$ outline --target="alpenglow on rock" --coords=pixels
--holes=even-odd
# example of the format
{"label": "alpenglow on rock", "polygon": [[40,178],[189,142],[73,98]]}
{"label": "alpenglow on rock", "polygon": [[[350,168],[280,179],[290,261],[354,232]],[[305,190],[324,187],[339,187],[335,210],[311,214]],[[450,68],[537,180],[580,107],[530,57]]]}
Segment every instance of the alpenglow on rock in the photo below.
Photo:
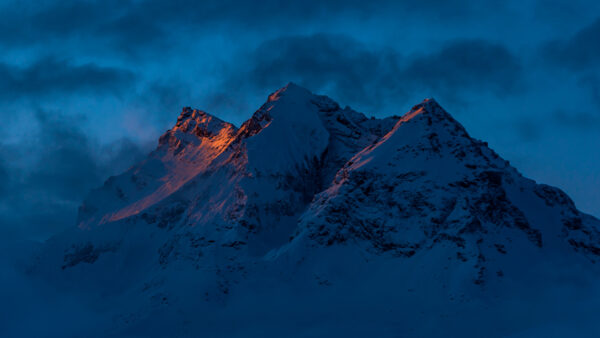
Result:
{"label": "alpenglow on rock", "polygon": [[[81,206],[76,227],[47,241],[38,254],[29,272],[59,288],[68,290],[99,304],[99,335],[220,336],[393,335],[424,336],[444,333],[480,336],[507,335],[522,327],[506,313],[544,298],[547,282],[573,277],[574,266],[597,277],[600,257],[600,221],[578,211],[569,197],[561,190],[526,179],[483,142],[471,138],[464,128],[433,99],[426,99],[402,116],[374,119],[291,83],[277,91],[239,128],[203,111],[184,107],[174,127],[160,137],[158,147],[145,159],[90,193]],[[474,322],[466,334],[456,322],[467,318]]]}

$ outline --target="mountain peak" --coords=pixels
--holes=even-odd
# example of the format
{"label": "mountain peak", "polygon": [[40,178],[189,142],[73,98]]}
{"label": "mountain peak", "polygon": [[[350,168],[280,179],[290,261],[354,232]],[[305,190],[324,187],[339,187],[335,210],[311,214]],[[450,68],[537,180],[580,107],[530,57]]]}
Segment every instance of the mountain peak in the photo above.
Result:
{"label": "mountain peak", "polygon": [[429,112],[434,112],[438,110],[444,110],[438,102],[433,98],[425,98],[422,102],[415,106],[421,108]]}
{"label": "mountain peak", "polygon": [[201,142],[202,139],[209,139],[217,137],[220,135],[224,137],[229,137],[235,133],[238,129],[232,124],[224,121],[203,111],[189,107],[183,107],[175,125],[159,138],[159,145],[167,144],[180,150],[190,142],[195,143]]}
{"label": "mountain peak", "polygon": [[200,116],[207,116],[206,112],[188,107],[183,107],[181,112],[177,119],[177,124],[175,125],[180,125],[185,121],[187,120],[196,118]]}
{"label": "mountain peak", "polygon": [[185,133],[192,132],[200,136],[210,136],[213,132],[217,132],[224,127],[230,125],[230,123],[224,121],[201,110],[193,109],[190,107],[183,107],[182,111],[178,118],[176,123],[172,130],[175,131],[180,131]]}
{"label": "mountain peak", "polygon": [[431,115],[435,115],[446,118],[451,116],[444,109],[441,105],[439,105],[435,99],[431,98],[426,98],[420,103],[412,107],[410,111],[405,114],[401,119],[406,121],[411,119],[419,115],[424,114]]}
{"label": "mountain peak", "polygon": [[273,93],[268,96],[268,102],[278,101],[281,97],[308,97],[314,95],[307,89],[298,85],[293,82],[289,82],[283,87],[279,89]]}
{"label": "mountain peak", "polygon": [[432,128],[437,130],[440,129],[445,129],[450,135],[455,136],[469,137],[468,134],[462,125],[449,114],[434,98],[427,98],[417,105],[413,106],[411,110],[402,116],[398,122],[396,127],[409,122],[414,123],[420,123],[424,124],[424,128],[428,130]]}

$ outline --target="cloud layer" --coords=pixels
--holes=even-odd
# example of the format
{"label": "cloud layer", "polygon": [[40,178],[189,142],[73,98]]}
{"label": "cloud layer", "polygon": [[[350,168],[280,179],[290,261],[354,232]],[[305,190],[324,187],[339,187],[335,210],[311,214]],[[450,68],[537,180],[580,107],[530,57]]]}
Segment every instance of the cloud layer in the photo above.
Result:
{"label": "cloud layer", "polygon": [[171,126],[182,106],[196,106],[238,124],[263,102],[267,94],[291,80],[360,110],[377,116],[402,113],[423,98],[434,96],[474,134],[488,141],[502,155],[533,178],[562,187],[585,210],[600,215],[600,198],[589,183],[599,178],[593,145],[600,143],[600,62],[597,38],[600,33],[599,3],[583,0],[556,3],[534,0],[478,3],[470,1],[319,1],[285,2],[270,0],[255,2],[237,1],[144,0],[70,1],[45,0],[31,4],[15,1],[0,1],[0,118],[0,220],[2,231],[39,239],[74,224],[76,209],[85,192],[132,163],[151,148],[158,135]]}
{"label": "cloud layer", "polygon": [[[225,81],[224,88],[236,88],[236,92],[245,91],[256,91],[267,92],[289,81],[293,81],[315,91],[333,93],[341,102],[366,108],[375,111],[419,93],[424,97],[430,95],[444,95],[447,99],[460,100],[474,91],[487,92],[499,97],[509,95],[521,87],[523,78],[521,61],[504,46],[478,39],[462,39],[450,41],[440,46],[433,46],[426,52],[404,55],[390,47],[372,47],[346,35],[317,34],[305,36],[285,36],[265,41],[249,54],[241,58],[245,62]],[[251,83],[244,79],[252,79]]]}
{"label": "cloud layer", "polygon": [[126,139],[104,146],[95,143],[93,138],[86,134],[75,121],[47,112],[40,111],[35,114],[39,125],[36,129],[35,136],[17,145],[5,146],[0,153],[0,205],[4,207],[0,215],[0,222],[3,226],[0,231],[3,236],[18,237],[31,235],[36,239],[43,239],[56,231],[73,225],[75,221],[75,211],[88,191],[100,185],[109,176],[124,170],[134,162],[141,159],[146,150]]}
{"label": "cloud layer", "polygon": [[26,66],[19,66],[0,63],[0,99],[9,100],[15,100],[20,98],[39,99],[45,97],[60,95],[76,95],[80,94],[101,95],[108,93],[118,95],[134,84],[135,76],[132,71],[113,67],[102,66],[92,63],[78,65],[62,60],[48,57],[37,60],[33,63]]}

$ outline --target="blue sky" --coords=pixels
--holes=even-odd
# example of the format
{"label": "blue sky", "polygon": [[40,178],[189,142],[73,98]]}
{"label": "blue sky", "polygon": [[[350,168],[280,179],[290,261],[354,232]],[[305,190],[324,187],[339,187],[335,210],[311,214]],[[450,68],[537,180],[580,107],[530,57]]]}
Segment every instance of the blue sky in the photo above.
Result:
{"label": "blue sky", "polygon": [[0,235],[41,239],[75,224],[76,210],[86,192],[129,166],[154,147],[159,136],[174,123],[182,106],[193,106],[239,125],[275,90],[290,80],[369,115],[382,116],[404,113],[425,97],[434,97],[476,137],[485,141],[527,177],[565,189],[580,209],[600,217],[600,29],[600,2],[579,0],[563,1],[536,0],[482,1],[298,1],[157,1],[0,1],[0,133]]}

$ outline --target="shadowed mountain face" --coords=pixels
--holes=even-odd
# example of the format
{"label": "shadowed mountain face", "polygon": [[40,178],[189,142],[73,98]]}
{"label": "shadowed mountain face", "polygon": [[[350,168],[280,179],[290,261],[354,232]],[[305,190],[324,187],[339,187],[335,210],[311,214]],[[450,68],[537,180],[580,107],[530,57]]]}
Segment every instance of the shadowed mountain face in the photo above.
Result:
{"label": "shadowed mountain face", "polygon": [[[50,239],[40,250],[27,271],[57,288],[76,294],[97,306],[99,335],[157,335],[180,336],[206,334],[220,336],[394,335],[423,336],[445,333],[479,336],[508,335],[524,328],[524,323],[503,313],[539,304],[564,278],[584,284],[590,274],[598,276],[596,263],[600,258],[600,221],[579,211],[561,190],[526,179],[483,142],[476,140],[433,99],[423,101],[403,116],[373,119],[291,83],[276,92],[239,128],[201,111],[185,107],[174,126],[160,138],[158,147],[143,162],[108,180],[85,199],[78,216],[79,227]],[[468,318],[474,321],[468,331],[456,322]],[[294,317],[306,324],[297,326]]]}

